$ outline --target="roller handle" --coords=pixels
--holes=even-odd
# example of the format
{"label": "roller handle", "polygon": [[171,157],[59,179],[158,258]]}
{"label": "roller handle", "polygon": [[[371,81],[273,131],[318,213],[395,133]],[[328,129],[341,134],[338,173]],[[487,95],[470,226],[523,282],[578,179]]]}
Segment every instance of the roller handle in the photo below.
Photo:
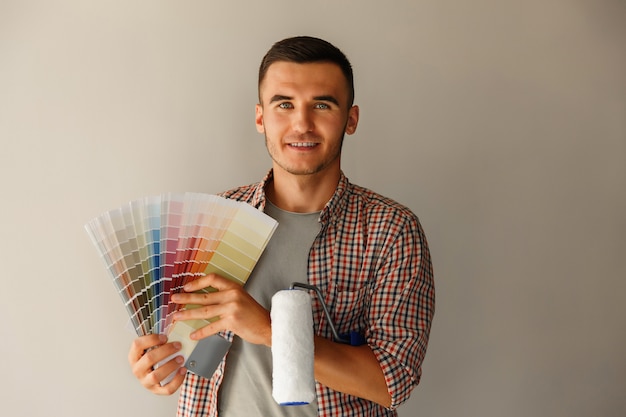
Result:
{"label": "roller handle", "polygon": [[296,282],[293,282],[289,289],[301,288],[314,291],[316,293],[317,297],[320,302],[334,338],[337,342],[354,346],[359,346],[365,344],[365,339],[359,332],[353,331],[347,334],[338,334],[337,330],[328,310],[322,294],[319,288],[313,285]]}

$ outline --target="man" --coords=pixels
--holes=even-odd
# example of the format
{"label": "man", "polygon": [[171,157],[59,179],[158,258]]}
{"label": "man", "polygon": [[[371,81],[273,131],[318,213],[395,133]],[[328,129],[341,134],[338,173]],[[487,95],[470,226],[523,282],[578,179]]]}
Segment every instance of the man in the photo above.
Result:
{"label": "man", "polygon": [[[180,349],[179,343],[167,343],[164,336],[152,335],[138,338],[130,348],[129,358],[134,374],[147,389],[158,394],[171,394],[182,385],[178,416],[315,416],[392,416],[419,381],[434,310],[434,287],[430,257],[425,237],[416,216],[398,203],[349,182],[339,167],[344,134],[354,134],[359,120],[359,108],[353,104],[354,91],[351,65],[343,53],[326,41],[309,37],[296,37],[277,42],[264,57],[259,72],[259,98],[255,119],[257,130],[263,133],[273,168],[262,182],[223,193],[225,197],[247,202],[277,219],[280,225],[244,288],[217,275],[208,275],[191,283],[173,301],[183,304],[200,304],[201,308],[177,313],[176,320],[219,317],[216,321],[192,334],[193,338],[204,338],[218,333],[233,341],[233,345],[210,380],[186,372],[179,357],[156,369],[154,365]],[[278,290],[287,288],[292,281],[308,282],[320,288],[340,332],[360,332],[367,343],[355,346],[334,342],[318,300],[314,300],[316,402],[306,407],[280,407],[271,398],[271,341],[270,298]],[[177,376],[163,387],[159,383],[178,368]],[[210,286],[220,290],[209,294],[192,293]]]}

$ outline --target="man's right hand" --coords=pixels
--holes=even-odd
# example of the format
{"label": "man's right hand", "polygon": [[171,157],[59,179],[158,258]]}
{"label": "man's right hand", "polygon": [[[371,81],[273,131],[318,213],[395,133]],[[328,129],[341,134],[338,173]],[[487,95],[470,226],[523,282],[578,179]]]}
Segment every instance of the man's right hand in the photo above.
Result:
{"label": "man's right hand", "polygon": [[[164,364],[158,366],[158,368],[154,368],[156,364],[179,351],[182,348],[180,342],[167,343],[167,338],[163,335],[149,335],[139,337],[133,341],[128,355],[128,359],[133,373],[143,386],[154,394],[163,395],[169,395],[173,393],[181,386],[186,374],[186,370],[183,366],[184,360],[182,356],[176,356]],[[176,373],[173,379],[162,387],[161,382],[174,372]]]}

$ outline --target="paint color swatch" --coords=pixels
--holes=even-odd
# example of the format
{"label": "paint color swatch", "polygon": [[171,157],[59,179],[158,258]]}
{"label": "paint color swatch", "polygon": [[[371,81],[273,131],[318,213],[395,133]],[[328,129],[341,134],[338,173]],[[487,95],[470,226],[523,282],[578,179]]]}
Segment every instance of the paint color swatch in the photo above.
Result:
{"label": "paint color swatch", "polygon": [[[243,285],[247,280],[277,226],[277,222],[262,212],[245,203],[227,199],[214,195],[195,193],[168,193],[158,196],[153,196],[133,201],[117,209],[108,211],[88,222],[85,227],[91,239],[101,256],[129,315],[131,324],[138,336],[154,333],[167,334],[172,324],[172,313],[186,307],[171,302],[171,295],[181,291],[184,285],[188,282],[209,273],[215,273]],[[204,320],[186,321],[191,328],[200,328],[208,323]]]}

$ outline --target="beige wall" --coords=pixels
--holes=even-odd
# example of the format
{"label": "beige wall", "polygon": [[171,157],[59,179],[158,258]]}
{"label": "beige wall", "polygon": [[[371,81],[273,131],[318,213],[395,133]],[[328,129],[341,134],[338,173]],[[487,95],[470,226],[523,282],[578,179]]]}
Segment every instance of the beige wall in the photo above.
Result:
{"label": "beige wall", "polygon": [[257,63],[273,41],[290,35],[309,34],[325,37],[345,50],[355,66],[361,125],[345,146],[344,167],[349,178],[409,205],[420,217],[429,239],[436,269],[438,305],[422,383],[399,413],[404,417],[626,416],[626,267],[626,47],[626,6],[622,0],[508,1],[416,0],[400,2],[364,1],[164,1],[0,0],[0,242],[3,322],[0,347],[0,414],[8,416],[173,416],[176,398],[156,398],[139,387],[129,373],[125,354],[133,336],[125,331],[125,312],[81,225],[91,217],[133,198],[160,192],[190,190],[212,192],[258,179],[269,166],[262,140],[253,127]]}

